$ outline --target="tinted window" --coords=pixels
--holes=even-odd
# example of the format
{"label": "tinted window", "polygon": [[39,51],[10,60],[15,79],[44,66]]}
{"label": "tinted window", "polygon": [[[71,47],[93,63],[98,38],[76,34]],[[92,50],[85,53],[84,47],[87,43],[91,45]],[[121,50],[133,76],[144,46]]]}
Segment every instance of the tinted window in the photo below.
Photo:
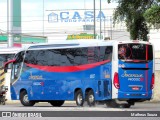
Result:
{"label": "tinted window", "polygon": [[21,51],[23,52],[18,52],[20,53],[16,54],[15,59],[16,59],[16,63],[19,63],[23,61],[24,53],[24,51]]}
{"label": "tinted window", "polygon": [[153,60],[153,52],[152,47],[151,45],[141,44],[121,44],[119,45],[118,46],[118,58],[124,60],[124,59],[139,60]]}
{"label": "tinted window", "polygon": [[42,65],[47,66],[73,66],[86,64],[98,62],[106,60],[111,60],[112,58],[112,47],[106,47],[102,46],[104,47],[92,47],[86,48],[88,47],[80,48],[76,48],[58,49],[40,50],[34,50],[36,51],[31,50],[26,52],[26,56],[25,61],[26,63]]}

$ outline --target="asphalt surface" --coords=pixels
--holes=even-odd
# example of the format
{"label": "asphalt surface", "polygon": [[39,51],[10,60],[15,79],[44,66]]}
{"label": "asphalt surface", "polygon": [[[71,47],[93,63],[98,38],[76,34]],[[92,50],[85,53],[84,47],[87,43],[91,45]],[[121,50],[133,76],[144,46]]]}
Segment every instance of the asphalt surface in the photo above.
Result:
{"label": "asphalt surface", "polygon": [[115,108],[107,107],[104,103],[104,105],[97,104],[93,107],[89,107],[86,102],[85,104],[84,102],[84,106],[82,107],[77,107],[75,102],[73,101],[69,102],[71,101],[67,101],[60,107],[54,107],[48,103],[46,102],[42,103],[44,102],[36,103],[34,106],[30,107],[23,106],[20,102],[16,101],[17,102],[6,102],[6,105],[0,105],[0,111],[15,111],[19,110],[24,111],[28,110],[28,111],[32,110],[37,111],[35,110],[44,111],[52,111],[50,110],[59,111],[89,111],[87,110],[92,111],[160,111],[160,102],[143,102],[135,103],[135,105],[130,107],[131,108]]}

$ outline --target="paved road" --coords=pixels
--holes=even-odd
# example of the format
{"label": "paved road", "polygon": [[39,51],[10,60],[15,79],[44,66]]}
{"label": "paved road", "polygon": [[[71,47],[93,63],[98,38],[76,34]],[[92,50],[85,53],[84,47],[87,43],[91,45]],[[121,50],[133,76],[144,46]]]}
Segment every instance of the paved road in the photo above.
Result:
{"label": "paved road", "polygon": [[5,111],[3,110],[8,111],[38,111],[36,110],[41,111],[160,111],[160,104],[159,102],[155,103],[157,102],[152,103],[154,102],[143,102],[137,103],[133,106],[130,107],[132,108],[110,108],[105,105],[97,105],[94,107],[90,107],[85,104],[84,103],[84,107],[77,107],[75,102],[67,102],[69,101],[65,102],[63,106],[59,107],[53,107],[48,103],[37,103],[32,107],[25,107],[18,102],[14,103],[13,102],[11,103],[6,103],[6,105],[0,105],[0,111]]}

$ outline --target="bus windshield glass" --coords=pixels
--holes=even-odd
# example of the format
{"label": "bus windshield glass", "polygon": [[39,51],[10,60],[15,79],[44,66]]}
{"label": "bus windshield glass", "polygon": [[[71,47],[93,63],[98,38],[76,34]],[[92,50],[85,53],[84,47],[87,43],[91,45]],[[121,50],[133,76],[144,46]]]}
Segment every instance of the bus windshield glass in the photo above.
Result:
{"label": "bus windshield glass", "polygon": [[130,44],[119,44],[118,47],[118,59],[125,61],[134,61],[132,60],[137,61],[135,60],[140,61],[144,61],[153,60],[153,52],[152,45],[142,44],[128,43]]}

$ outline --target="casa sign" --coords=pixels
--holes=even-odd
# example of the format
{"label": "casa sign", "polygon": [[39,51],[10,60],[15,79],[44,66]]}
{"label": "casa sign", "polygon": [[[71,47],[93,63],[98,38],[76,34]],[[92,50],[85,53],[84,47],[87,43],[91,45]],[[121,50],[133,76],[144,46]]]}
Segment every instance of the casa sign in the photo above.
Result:
{"label": "casa sign", "polygon": [[[81,11],[83,12],[75,11],[64,11],[60,12],[51,12],[48,16],[48,22],[94,22],[94,12],[92,11],[83,11],[85,12]],[[111,18],[110,20],[111,16],[105,16],[104,12],[102,11],[98,11],[100,12],[96,13],[96,22],[100,22],[100,18],[101,18],[101,22],[107,21],[111,20]]]}

